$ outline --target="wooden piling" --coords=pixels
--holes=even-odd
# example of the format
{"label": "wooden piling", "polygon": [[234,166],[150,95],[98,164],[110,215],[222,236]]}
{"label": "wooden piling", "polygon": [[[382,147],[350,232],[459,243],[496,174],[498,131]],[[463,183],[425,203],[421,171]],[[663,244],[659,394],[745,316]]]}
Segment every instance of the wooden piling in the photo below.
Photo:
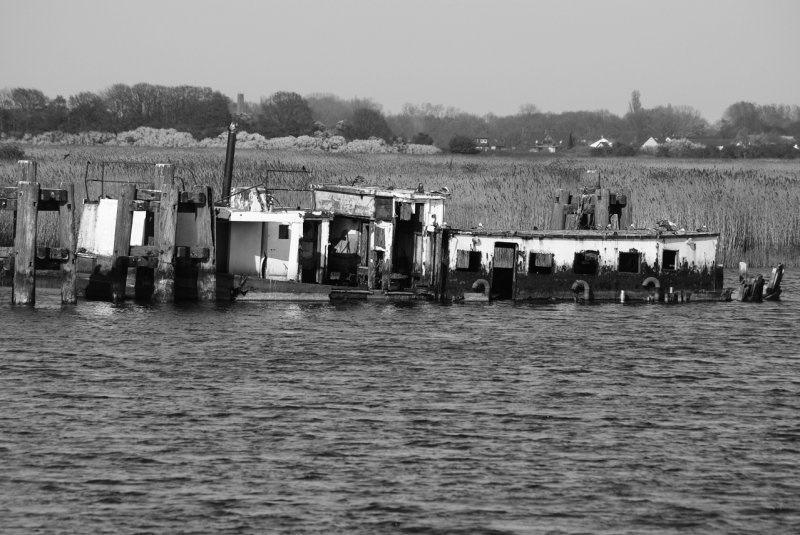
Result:
{"label": "wooden piling", "polygon": [[[23,305],[35,305],[35,270],[38,206],[40,186],[34,181],[23,181],[18,183],[17,198],[17,205],[15,215],[14,250],[15,254],[14,271],[12,286],[12,303]],[[36,173],[36,163],[29,161],[20,161],[20,167],[23,177],[35,179]]]}
{"label": "wooden piling", "polygon": [[121,189],[119,199],[118,199],[111,274],[111,302],[118,303],[124,301],[126,294],[126,287],[129,263],[131,233],[133,221],[133,207],[132,202],[136,196],[136,184],[124,184]]}
{"label": "wooden piling", "polygon": [[569,194],[563,189],[558,189],[556,193],[551,215],[551,221],[550,225],[552,230],[563,230],[565,227],[565,218],[564,205],[568,204],[569,198],[568,200]]}
{"label": "wooden piling", "polygon": [[610,193],[608,189],[604,188],[599,188],[595,190],[595,210],[594,214],[595,228],[602,230],[607,228],[610,223],[609,213]]}
{"label": "wooden piling", "polygon": [[63,304],[77,304],[76,250],[77,246],[76,240],[74,190],[74,183],[61,183],[60,188],[67,191],[67,200],[59,205],[58,237],[60,248],[67,250],[67,257],[61,262],[61,295]]}
{"label": "wooden piling", "polygon": [[153,300],[161,303],[174,301],[175,283],[175,247],[179,194],[178,189],[173,185],[163,187],[160,205],[159,206],[156,228],[155,244],[159,251],[158,262],[155,273]]}
{"label": "wooden piling", "polygon": [[633,223],[632,216],[632,210],[631,195],[629,190],[623,190],[620,195],[617,196],[618,200],[624,200],[621,207],[619,221],[619,228],[622,230],[628,230]]}
{"label": "wooden piling", "polygon": [[156,164],[156,168],[155,189],[163,191],[168,187],[174,186],[174,176],[175,166],[172,164]]}
{"label": "wooden piling", "polygon": [[204,187],[201,192],[205,194],[205,204],[196,206],[196,215],[195,219],[197,242],[198,248],[208,249],[208,257],[199,261],[197,280],[197,296],[199,301],[211,301],[216,299],[216,257],[213,226],[213,190],[209,187]]}

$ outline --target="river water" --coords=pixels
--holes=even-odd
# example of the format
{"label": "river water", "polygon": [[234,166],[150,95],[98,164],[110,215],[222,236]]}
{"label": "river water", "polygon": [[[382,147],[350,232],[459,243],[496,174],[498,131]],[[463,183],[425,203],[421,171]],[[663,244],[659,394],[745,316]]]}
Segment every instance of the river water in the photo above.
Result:
{"label": "river water", "polygon": [[784,300],[777,303],[602,304],[471,305],[247,303],[149,306],[87,302],[65,307],[39,294],[37,307],[12,307],[7,287],[0,298],[0,533],[800,533],[800,288],[790,270],[784,283]]}

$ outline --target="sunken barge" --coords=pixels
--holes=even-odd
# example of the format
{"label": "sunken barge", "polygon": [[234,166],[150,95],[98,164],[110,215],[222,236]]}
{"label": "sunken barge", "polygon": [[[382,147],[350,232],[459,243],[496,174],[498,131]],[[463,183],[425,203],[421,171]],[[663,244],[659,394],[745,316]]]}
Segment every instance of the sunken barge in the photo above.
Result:
{"label": "sunken barge", "polygon": [[[0,248],[1,273],[12,285],[14,303],[34,303],[37,271],[57,278],[65,302],[75,302],[77,296],[118,302],[132,297],[142,301],[167,302],[178,300],[434,300],[443,302],[538,301],[690,302],[732,300],[733,290],[723,286],[723,269],[716,259],[720,235],[705,228],[687,231],[665,221],[646,229],[633,227],[630,194],[597,187],[554,193],[548,229],[527,231],[453,228],[444,223],[449,189],[426,190],[422,184],[413,189],[347,184],[304,184],[296,189],[311,194],[309,207],[282,207],[265,181],[251,187],[231,188],[234,135],[229,146],[223,189],[229,194],[215,202],[212,187],[185,188],[177,184],[172,164],[157,164],[154,183],[144,188],[124,183],[116,199],[108,195],[85,199],[77,233],[74,192],[70,184],[56,190],[38,188],[35,162],[20,162],[24,180],[17,188],[3,188],[0,207],[15,211],[15,246]],[[751,301],[778,299],[784,266],[778,265],[769,280],[742,276],[739,299]],[[58,210],[60,245],[49,248],[36,247],[36,218],[39,210]]]}

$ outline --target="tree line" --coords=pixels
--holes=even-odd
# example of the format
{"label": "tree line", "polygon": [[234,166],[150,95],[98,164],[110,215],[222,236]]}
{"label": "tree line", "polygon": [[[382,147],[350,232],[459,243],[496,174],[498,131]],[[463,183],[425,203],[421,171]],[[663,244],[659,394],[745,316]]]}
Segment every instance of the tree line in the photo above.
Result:
{"label": "tree line", "polygon": [[506,116],[469,114],[455,108],[432,104],[406,104],[397,114],[384,114],[381,105],[370,99],[345,99],[329,94],[300,95],[289,91],[280,91],[257,102],[236,103],[218,91],[206,87],[180,86],[171,87],[139,83],[134,85],[116,84],[98,93],[82,92],[67,98],[59,95],[51,99],[38,89],[16,88],[0,90],[0,132],[11,139],[51,131],[77,132],[98,131],[119,133],[139,127],[168,128],[188,132],[197,139],[218,136],[232,120],[240,124],[240,129],[270,138],[301,135],[342,136],[349,140],[376,137],[391,142],[432,144],[445,149],[454,138],[488,138],[492,145],[512,150],[526,151],[548,139],[564,148],[589,143],[601,137],[617,141],[624,146],[637,147],[650,137],[730,140],[752,139],[756,134],[774,139],[800,138],[800,108],[795,105],[761,105],[749,102],[736,102],[727,108],[721,120],[711,126],[693,107],[665,105],[645,109],[638,91],[632,92],[627,113],[621,117],[605,110],[552,113],[542,112],[530,104],[521,106],[518,113]]}

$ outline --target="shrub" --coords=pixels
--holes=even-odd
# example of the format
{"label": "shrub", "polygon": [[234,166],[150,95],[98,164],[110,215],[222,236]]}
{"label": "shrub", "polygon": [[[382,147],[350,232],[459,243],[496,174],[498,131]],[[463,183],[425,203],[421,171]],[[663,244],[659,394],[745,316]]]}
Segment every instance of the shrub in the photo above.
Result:
{"label": "shrub", "polygon": [[450,140],[449,145],[450,152],[461,154],[476,154],[480,151],[475,145],[474,141],[471,137],[457,135]]}
{"label": "shrub", "polygon": [[424,132],[420,132],[412,137],[411,143],[419,145],[433,145],[434,141],[432,137],[428,134]]}
{"label": "shrub", "polygon": [[15,145],[11,144],[0,144],[0,160],[9,160],[13,161],[18,160],[26,158],[25,157],[24,151],[19,147]]}

